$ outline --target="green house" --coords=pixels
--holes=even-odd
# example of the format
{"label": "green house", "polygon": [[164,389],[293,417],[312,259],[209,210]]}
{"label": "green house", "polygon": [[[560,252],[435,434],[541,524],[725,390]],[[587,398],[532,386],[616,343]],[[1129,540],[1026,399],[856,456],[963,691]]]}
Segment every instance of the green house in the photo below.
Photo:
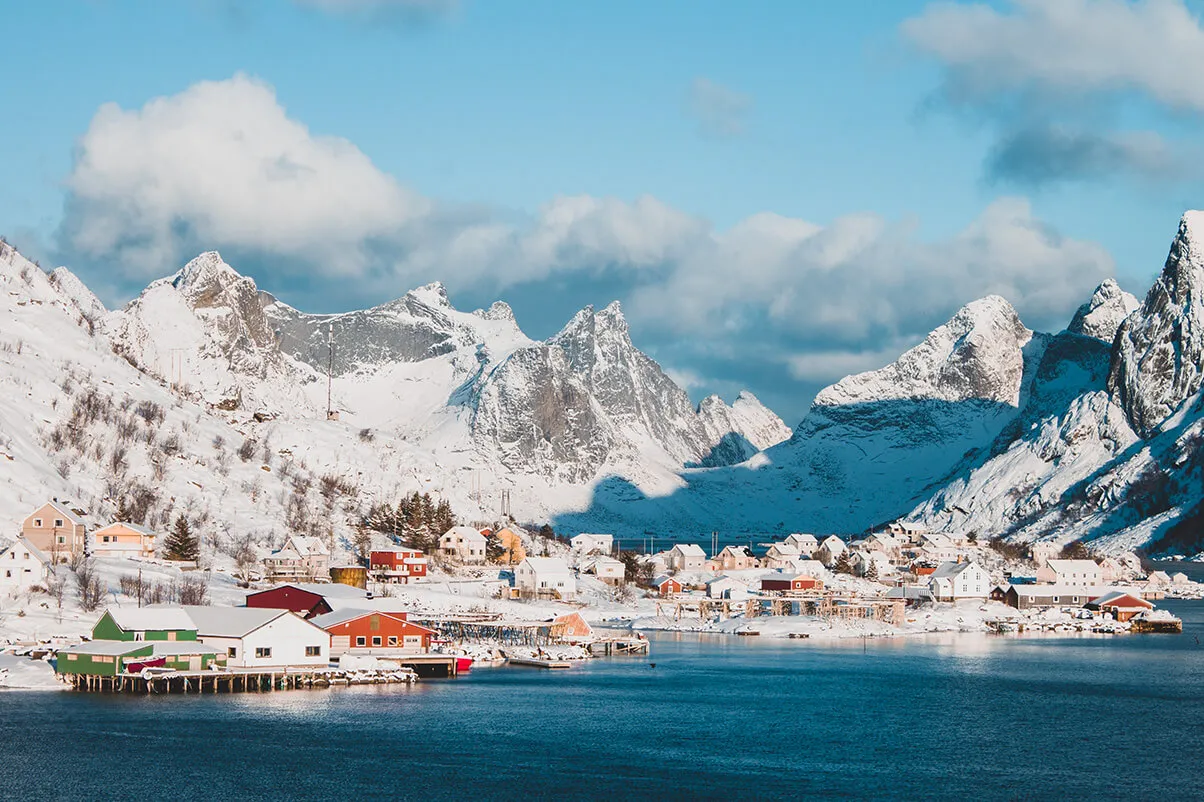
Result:
{"label": "green house", "polygon": [[92,630],[92,641],[197,641],[197,632],[195,626],[186,612],[178,607],[155,607],[139,608],[109,607]]}
{"label": "green house", "polygon": [[202,671],[226,667],[226,651],[194,641],[133,641],[95,640],[60,650],[56,656],[56,671],[60,674],[79,674],[93,676],[116,676],[127,672],[130,665],[154,661],[155,666],[180,671]]}

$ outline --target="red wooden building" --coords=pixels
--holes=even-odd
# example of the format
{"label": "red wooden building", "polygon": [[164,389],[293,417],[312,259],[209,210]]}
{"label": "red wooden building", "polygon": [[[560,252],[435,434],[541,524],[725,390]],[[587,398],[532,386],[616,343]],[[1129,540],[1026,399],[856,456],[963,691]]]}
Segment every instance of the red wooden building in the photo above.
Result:
{"label": "red wooden building", "polygon": [[661,596],[667,596],[682,593],[683,589],[682,583],[670,576],[657,576],[653,581],[652,587],[656,589]]}
{"label": "red wooden building", "polygon": [[429,651],[434,631],[407,620],[404,614],[397,614],[350,609],[323,614],[310,620],[331,635],[331,656],[336,657],[344,653],[357,654],[385,654],[398,652],[425,653]]}
{"label": "red wooden building", "polygon": [[794,591],[819,590],[824,587],[823,581],[817,578],[803,574],[791,576],[771,577],[762,578],[760,586],[762,591]]}
{"label": "red wooden building", "polygon": [[371,551],[369,560],[371,574],[380,581],[399,583],[405,583],[426,577],[428,566],[426,555],[420,550],[398,548]]}
{"label": "red wooden building", "polygon": [[277,609],[286,609],[308,618],[331,612],[337,607],[346,608],[361,600],[371,599],[371,594],[362,589],[336,583],[324,584],[290,583],[247,594],[246,599],[246,607]]}

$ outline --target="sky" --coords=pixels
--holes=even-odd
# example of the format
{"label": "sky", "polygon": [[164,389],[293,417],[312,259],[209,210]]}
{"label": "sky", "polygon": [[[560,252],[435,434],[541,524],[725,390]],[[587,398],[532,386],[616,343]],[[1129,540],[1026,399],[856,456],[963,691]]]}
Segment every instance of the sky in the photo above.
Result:
{"label": "sky", "polygon": [[631,0],[191,0],[80,0],[7,7],[0,56],[0,233],[44,267],[67,264],[113,308],[202,251],[214,250],[265,289],[306,312],[331,312],[376,305],[437,279],[460,309],[507,300],[530,337],[552,336],[583,306],[620,300],[636,345],[652,355],[694,398],[749,389],[794,426],[819,389],[845,375],[886,365],[967,303],[992,292],[1006,297],[1032,329],[1059,331],[1102,279],[1112,276],[1140,297],[1158,273],[1183,210],[1203,206],[1204,27],[1199,3],[1180,0],[1004,0],[992,3]]}

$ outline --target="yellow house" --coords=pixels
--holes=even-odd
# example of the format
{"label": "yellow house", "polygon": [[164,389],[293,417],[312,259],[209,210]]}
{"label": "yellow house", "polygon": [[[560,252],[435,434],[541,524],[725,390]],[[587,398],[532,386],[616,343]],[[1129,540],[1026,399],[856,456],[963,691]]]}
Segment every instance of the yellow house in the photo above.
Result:
{"label": "yellow house", "polygon": [[156,539],[155,533],[141,526],[126,522],[115,522],[95,531],[92,535],[92,552],[98,556],[116,556],[150,558],[154,556]]}
{"label": "yellow house", "polygon": [[26,518],[22,525],[21,536],[50,557],[54,563],[66,563],[72,554],[83,552],[86,540],[86,525],[82,517],[63,503],[56,500],[45,504]]}
{"label": "yellow house", "polygon": [[517,534],[508,528],[502,528],[494,534],[503,549],[503,553],[499,557],[497,562],[504,565],[518,565],[527,557],[521,538]]}

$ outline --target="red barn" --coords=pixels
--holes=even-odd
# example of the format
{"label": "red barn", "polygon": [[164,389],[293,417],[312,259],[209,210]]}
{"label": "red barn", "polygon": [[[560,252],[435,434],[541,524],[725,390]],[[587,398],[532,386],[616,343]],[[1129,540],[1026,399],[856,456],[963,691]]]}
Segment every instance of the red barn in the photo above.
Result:
{"label": "red barn", "polygon": [[660,576],[653,580],[652,587],[656,589],[661,596],[667,596],[682,593],[683,587],[681,583],[672,577],[668,576]]}
{"label": "red barn", "polygon": [[404,583],[426,577],[428,565],[426,556],[422,551],[402,548],[374,550],[370,553],[370,570],[374,576],[385,582]]}
{"label": "red barn", "polygon": [[324,614],[311,619],[312,623],[322,628],[331,636],[331,658],[345,653],[386,655],[399,652],[428,653],[434,631],[409,621],[402,615],[369,611],[348,609]]}
{"label": "red barn", "polygon": [[762,578],[760,586],[762,591],[794,591],[819,590],[824,587],[823,580],[804,574],[799,575]]}
{"label": "red barn", "polygon": [[[331,612],[336,606],[345,607],[356,601],[370,599],[371,595],[365,590],[342,584],[320,584],[290,583],[247,594],[246,599],[246,606],[255,608],[286,609],[308,618]],[[327,599],[337,599],[332,603]]]}

